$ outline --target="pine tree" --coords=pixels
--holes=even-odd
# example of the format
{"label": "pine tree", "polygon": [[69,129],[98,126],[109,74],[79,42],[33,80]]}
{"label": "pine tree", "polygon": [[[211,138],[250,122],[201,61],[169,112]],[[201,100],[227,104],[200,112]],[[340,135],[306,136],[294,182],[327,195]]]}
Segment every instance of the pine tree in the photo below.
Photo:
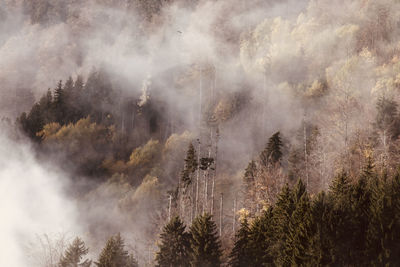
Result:
{"label": "pine tree", "polygon": [[65,93],[63,88],[62,81],[60,80],[54,92],[54,101],[53,103],[54,107],[54,111],[56,122],[61,123],[59,124],[64,124],[66,121],[65,114],[66,116],[66,104]]}
{"label": "pine tree", "polygon": [[229,265],[233,267],[243,267],[252,266],[251,264],[252,260],[249,245],[250,247],[250,242],[249,238],[250,230],[247,218],[244,218],[242,222],[241,221],[241,226],[238,232],[236,233],[234,246],[230,254],[229,258]]}
{"label": "pine tree", "polygon": [[160,239],[159,250],[156,255],[156,266],[173,267],[181,267],[188,266],[190,261],[190,235],[185,232],[185,227],[182,221],[178,217],[174,217],[164,228],[161,234]]}
{"label": "pine tree", "polygon": [[349,195],[351,187],[350,182],[348,176],[346,172],[342,171],[335,178],[332,182],[331,186],[330,187],[331,196],[333,197],[335,201],[339,201],[344,198],[346,202]]}
{"label": "pine tree", "polygon": [[285,256],[284,265],[299,266],[310,266],[310,252],[311,230],[311,216],[310,201],[307,192],[304,192],[296,203],[296,207],[289,221],[288,230],[288,237],[286,241],[284,252]]}
{"label": "pine tree", "polygon": [[185,186],[185,187],[189,186],[192,182],[191,175],[196,171],[198,166],[197,162],[197,158],[195,149],[192,143],[189,146],[185,160],[185,167],[182,173],[182,182]]}
{"label": "pine tree", "polygon": [[82,262],[81,262],[83,257],[88,254],[88,248],[85,247],[85,244],[78,236],[67,249],[64,253],[59,263],[59,267],[88,267],[91,265],[91,261],[87,259]]}
{"label": "pine tree", "polygon": [[399,194],[398,190],[399,174],[396,174],[393,178],[391,182],[388,182],[386,175],[384,173],[383,177],[375,182],[371,188],[370,222],[369,224],[367,236],[367,254],[370,260],[369,264],[376,266],[396,266],[400,264],[400,246],[398,242],[398,237],[400,234],[399,214],[400,210],[399,201]]}
{"label": "pine tree", "polygon": [[355,265],[363,265],[368,264],[368,259],[366,252],[367,238],[366,240],[370,216],[371,192],[371,183],[376,179],[375,174],[373,169],[374,167],[371,159],[369,157],[368,162],[358,180],[356,184],[353,186],[350,197],[350,208],[351,215],[348,223],[351,234],[350,243],[348,249],[348,264]]}
{"label": "pine tree", "polygon": [[196,218],[190,228],[191,240],[190,239],[191,247],[191,266],[208,267],[220,266],[221,262],[221,257],[222,253],[221,248],[221,243],[219,239],[216,226],[212,219],[211,215],[205,214]]}
{"label": "pine tree", "polygon": [[274,215],[273,208],[269,207],[261,216],[255,218],[251,225],[249,236],[249,243],[248,247],[249,251],[249,266],[272,266],[274,262],[274,258],[275,256],[273,251],[275,243],[275,232],[273,216]]}
{"label": "pine tree", "polygon": [[264,167],[265,166],[274,165],[274,164],[279,163],[282,157],[282,153],[281,149],[283,145],[282,140],[281,142],[280,132],[277,132],[271,136],[266,147],[260,156],[260,160]]}
{"label": "pine tree", "polygon": [[279,266],[283,266],[288,263],[284,251],[288,236],[289,231],[288,226],[293,212],[295,208],[295,205],[293,199],[293,195],[287,183],[282,189],[277,198],[274,211],[273,212],[275,245],[274,246],[273,253],[275,256],[275,265]]}
{"label": "pine tree", "polygon": [[311,259],[310,266],[326,266],[331,264],[333,260],[333,254],[334,241],[333,237],[334,233],[334,223],[332,213],[333,208],[332,203],[325,193],[321,191],[313,201],[311,207],[311,232],[314,234],[311,238],[310,245],[311,249],[310,253]]}
{"label": "pine tree", "polygon": [[256,187],[255,183],[256,181],[256,174],[257,170],[256,165],[254,161],[250,161],[246,169],[245,168],[245,173],[243,178],[244,188],[244,206],[250,211],[250,215],[254,213],[254,209],[253,208],[256,203],[256,191],[255,193]]}
{"label": "pine tree", "polygon": [[100,255],[98,260],[95,264],[100,267],[138,267],[136,260],[134,260],[133,256],[128,253],[124,248],[124,240],[122,239],[120,234],[115,235],[117,236],[112,236],[107,242]]}
{"label": "pine tree", "polygon": [[353,234],[352,218],[351,195],[353,190],[353,186],[350,183],[347,173],[342,171],[340,174],[335,177],[330,188],[330,196],[333,202],[332,209],[332,218],[330,226],[333,231],[333,235],[332,237],[334,246],[332,254],[333,264],[341,266],[346,265],[349,258],[349,251],[351,248],[351,237]]}

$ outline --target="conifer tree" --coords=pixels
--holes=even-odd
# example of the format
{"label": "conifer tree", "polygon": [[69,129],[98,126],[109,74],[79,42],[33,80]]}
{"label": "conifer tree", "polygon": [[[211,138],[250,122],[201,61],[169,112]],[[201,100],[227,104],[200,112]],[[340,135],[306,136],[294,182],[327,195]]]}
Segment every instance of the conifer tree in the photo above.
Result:
{"label": "conifer tree", "polygon": [[67,249],[64,253],[59,263],[59,267],[88,267],[91,265],[91,261],[87,259],[82,262],[81,262],[83,257],[88,254],[88,248],[85,247],[85,243],[78,237],[74,239],[74,240]]}
{"label": "conifer tree", "polygon": [[161,234],[160,239],[159,250],[156,255],[156,266],[173,267],[180,267],[189,266],[190,260],[190,235],[185,232],[185,227],[183,223],[179,217],[174,217],[164,228]]}
{"label": "conifer tree", "polygon": [[254,161],[250,161],[246,169],[245,168],[245,173],[243,178],[244,188],[244,205],[250,212],[250,214],[253,214],[254,212],[253,208],[255,204],[256,200],[256,184],[255,186],[256,178],[256,171],[257,171],[255,162]]}
{"label": "conifer tree", "polygon": [[65,93],[63,88],[62,81],[60,80],[54,92],[54,100],[53,104],[54,106],[54,110],[56,122],[61,123],[59,124],[64,124],[65,122],[66,108],[66,104]]}
{"label": "conifer tree", "polygon": [[368,258],[366,254],[367,237],[367,233],[370,217],[371,189],[370,185],[375,178],[374,168],[371,157],[369,158],[367,163],[356,184],[353,186],[350,197],[351,215],[348,224],[351,234],[350,243],[348,249],[348,264],[355,265],[363,265],[368,264]]}
{"label": "conifer tree", "polygon": [[236,233],[234,246],[230,254],[229,258],[229,265],[233,267],[242,267],[251,266],[252,258],[251,259],[250,249],[249,244],[250,246],[249,233],[250,235],[250,230],[247,218],[244,218],[242,222],[241,221],[241,226],[238,232]]}
{"label": "conifer tree", "polygon": [[189,186],[192,182],[191,176],[197,169],[198,165],[197,161],[197,157],[195,149],[192,143],[189,146],[185,160],[185,167],[182,173],[182,182],[185,186],[185,187]]}
{"label": "conifer tree", "polygon": [[334,246],[333,251],[333,261],[334,265],[346,265],[349,257],[349,249],[351,249],[351,237],[353,233],[353,227],[351,224],[352,211],[351,202],[351,196],[353,189],[353,187],[350,183],[347,173],[343,171],[337,175],[330,186],[330,196],[332,199],[332,222],[331,227],[334,231],[332,238]]}
{"label": "conifer tree", "polygon": [[191,266],[208,267],[220,266],[221,262],[221,257],[222,253],[221,248],[221,243],[219,239],[216,226],[212,219],[211,215],[205,214],[197,217],[190,228],[191,240],[190,239],[191,247]]}
{"label": "conifer tree", "polygon": [[117,236],[112,236],[107,242],[100,255],[97,263],[95,264],[99,267],[118,267],[122,266],[127,267],[136,267],[138,266],[136,261],[132,255],[129,255],[128,251],[125,250],[124,246],[124,240],[122,239],[120,234],[115,235]]}
{"label": "conifer tree", "polygon": [[263,165],[264,166],[273,165],[280,162],[280,161],[282,157],[282,153],[281,149],[283,145],[280,135],[280,132],[277,132],[271,136],[266,147],[260,156],[260,160]]}
{"label": "conifer tree", "polygon": [[250,264],[247,266],[272,266],[274,262],[274,251],[273,251],[275,243],[273,214],[274,215],[272,207],[269,207],[263,214],[256,218],[254,220],[251,225],[249,236],[249,254]]}
{"label": "conifer tree", "polygon": [[293,199],[293,195],[287,183],[282,189],[277,198],[277,201],[273,212],[274,228],[275,243],[273,252],[275,256],[275,265],[281,266],[284,265],[287,260],[284,251],[288,236],[288,226],[293,212],[295,208],[295,205]]}
{"label": "conifer tree", "polygon": [[283,261],[285,266],[302,266],[310,266],[310,247],[309,247],[312,234],[311,231],[311,219],[310,201],[307,192],[304,192],[301,196],[298,202],[296,203],[296,207],[289,221],[288,230],[288,237],[286,241],[284,252],[285,256]]}
{"label": "conifer tree", "polygon": [[332,210],[333,210],[332,203],[330,199],[324,192],[320,192],[317,196],[313,201],[311,207],[311,231],[313,234],[310,241],[311,252],[310,253],[311,260],[310,265],[313,266],[326,266],[331,264],[333,259],[333,255],[332,255],[334,244],[333,236],[335,227],[334,228],[335,222],[333,221]]}

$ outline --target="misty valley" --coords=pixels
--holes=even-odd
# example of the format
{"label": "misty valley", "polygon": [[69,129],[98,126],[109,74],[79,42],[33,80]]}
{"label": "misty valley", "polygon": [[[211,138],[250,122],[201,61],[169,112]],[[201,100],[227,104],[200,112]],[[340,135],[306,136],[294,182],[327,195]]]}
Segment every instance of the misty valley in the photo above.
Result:
{"label": "misty valley", "polygon": [[0,267],[122,267],[155,266],[176,267],[257,266],[400,266],[400,2],[395,0],[85,0],[0,0],[0,212]]}

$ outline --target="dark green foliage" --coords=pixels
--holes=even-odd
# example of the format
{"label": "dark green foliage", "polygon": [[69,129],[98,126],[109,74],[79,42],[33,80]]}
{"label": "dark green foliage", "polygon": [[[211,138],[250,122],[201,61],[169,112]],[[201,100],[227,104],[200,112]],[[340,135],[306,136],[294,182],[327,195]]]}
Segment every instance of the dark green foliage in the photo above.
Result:
{"label": "dark green foliage", "polygon": [[275,132],[269,140],[267,145],[263,152],[261,153],[260,158],[261,163],[265,166],[273,165],[280,162],[280,161],[282,157],[282,153],[281,149],[283,145],[282,141],[281,140],[280,132]]}
{"label": "dark green foliage", "polygon": [[59,263],[59,267],[88,267],[91,265],[91,261],[87,259],[82,262],[81,262],[83,257],[88,253],[89,249],[85,247],[85,244],[78,236],[67,249],[64,253]]}
{"label": "dark green foliage", "polygon": [[221,257],[222,253],[221,248],[221,244],[218,235],[216,226],[212,219],[211,215],[205,214],[196,218],[190,228],[191,240],[190,239],[191,247],[191,266],[208,267],[220,266],[221,262]]}
{"label": "dark green foliage", "polygon": [[254,161],[250,161],[245,171],[244,178],[243,176],[244,192],[244,200],[245,208],[247,208],[250,212],[252,214],[254,213],[254,209],[253,207],[256,201],[256,194],[255,196],[256,190],[255,186],[256,174],[257,170],[256,165]]}
{"label": "dark green foliage", "polygon": [[230,266],[236,267],[240,267],[251,266],[251,262],[252,260],[249,246],[250,244],[249,240],[250,230],[248,222],[246,218],[241,222],[241,226],[235,237],[235,243],[233,248],[230,254],[230,258],[229,262]]}
{"label": "dark green foliage", "polygon": [[182,182],[185,186],[186,187],[192,183],[192,179],[191,175],[196,171],[198,166],[196,152],[194,147],[193,144],[190,144],[189,146],[185,160],[185,167],[182,173],[182,174],[181,178]]}
{"label": "dark green foliage", "polygon": [[287,262],[285,251],[285,247],[287,242],[289,230],[288,226],[293,212],[295,208],[295,204],[293,200],[293,195],[288,185],[285,185],[278,196],[276,204],[274,210],[274,214],[273,218],[274,222],[274,234],[276,241],[274,245],[274,251],[276,251],[275,258],[275,263],[278,265],[284,265],[285,262]]}
{"label": "dark green foliage", "polygon": [[311,207],[311,219],[310,230],[313,234],[310,238],[310,244],[309,242],[310,250],[310,266],[326,266],[332,263],[333,257],[333,247],[334,245],[332,237],[334,232],[331,226],[336,222],[333,221],[332,210],[333,210],[332,203],[330,199],[324,192],[320,192],[312,202]]}
{"label": "dark green foliage", "polygon": [[268,208],[262,215],[254,219],[251,225],[249,236],[249,244],[248,246],[249,250],[248,254],[249,262],[249,266],[272,266],[274,258],[273,252],[275,240],[274,233],[273,208]]}
{"label": "dark green foliage", "polygon": [[311,226],[311,213],[310,202],[308,194],[304,192],[296,203],[296,207],[289,221],[288,230],[288,235],[284,250],[285,258],[284,265],[288,265],[297,266],[304,264],[309,265],[310,261],[310,240],[312,235]]}
{"label": "dark green foliage", "polygon": [[185,232],[185,227],[182,221],[178,217],[174,217],[164,228],[160,236],[159,250],[156,255],[156,261],[158,266],[172,267],[189,266],[190,254],[190,235]]}
{"label": "dark green foliage", "polygon": [[118,234],[110,238],[107,242],[100,255],[98,260],[95,264],[100,267],[136,267],[138,266],[137,262],[133,256],[134,255],[129,255],[128,251],[125,250],[124,240],[122,239],[120,234]]}

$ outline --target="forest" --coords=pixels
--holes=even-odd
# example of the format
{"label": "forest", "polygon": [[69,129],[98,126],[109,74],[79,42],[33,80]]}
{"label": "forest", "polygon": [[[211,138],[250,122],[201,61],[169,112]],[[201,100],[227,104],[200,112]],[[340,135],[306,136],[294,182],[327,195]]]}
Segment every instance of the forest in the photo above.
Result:
{"label": "forest", "polygon": [[237,0],[84,0],[0,0],[0,210],[4,216],[0,223],[0,266],[21,267],[42,267],[225,266],[400,266],[400,58],[400,3],[396,0],[299,0],[250,0],[245,2]]}

